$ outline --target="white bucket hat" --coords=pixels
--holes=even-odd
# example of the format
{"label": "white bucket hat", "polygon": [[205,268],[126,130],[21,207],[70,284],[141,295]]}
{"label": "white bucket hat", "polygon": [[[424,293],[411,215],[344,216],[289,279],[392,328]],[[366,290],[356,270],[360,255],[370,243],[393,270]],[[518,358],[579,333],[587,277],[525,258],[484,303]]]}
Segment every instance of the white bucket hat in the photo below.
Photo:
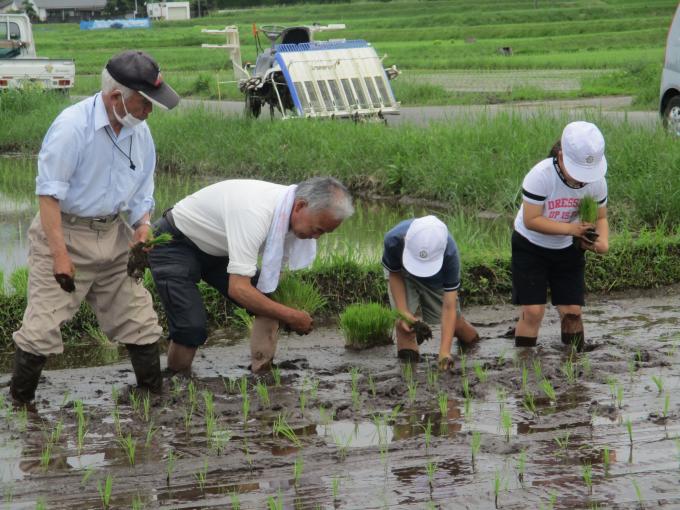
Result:
{"label": "white bucket hat", "polygon": [[406,233],[402,261],[404,268],[411,274],[417,277],[426,277],[433,276],[441,269],[448,240],[448,229],[444,223],[434,216],[430,215],[413,220]]}
{"label": "white bucket hat", "polygon": [[569,175],[574,179],[580,182],[587,183],[598,181],[607,173],[607,162],[604,155],[605,143],[603,135],[594,124],[582,121],[570,122],[564,129],[561,139],[561,147],[564,165]]}

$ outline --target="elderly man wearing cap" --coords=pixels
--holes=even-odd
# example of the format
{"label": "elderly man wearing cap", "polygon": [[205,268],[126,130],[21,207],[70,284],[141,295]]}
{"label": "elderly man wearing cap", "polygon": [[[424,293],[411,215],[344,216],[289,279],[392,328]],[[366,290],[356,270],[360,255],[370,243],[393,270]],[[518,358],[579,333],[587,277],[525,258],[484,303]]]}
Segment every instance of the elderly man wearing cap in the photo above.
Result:
{"label": "elderly man wearing cap", "polygon": [[21,328],[13,334],[16,347],[10,393],[16,403],[32,402],[47,356],[64,352],[59,326],[75,314],[85,299],[95,311],[100,327],[110,339],[127,345],[138,386],[156,392],[161,389],[158,341],[161,332],[150,296],[143,286],[127,276],[126,267],[129,243],[145,242],[150,232],[150,214],[153,208],[153,178],[156,161],[155,148],[146,120],[155,104],[165,110],[177,106],[180,97],[163,81],[158,65],[151,56],[139,51],[126,51],[110,59],[102,73],[102,91],[66,109],[55,120],[46,134],[39,154],[36,193],[39,197],[39,211],[29,229],[29,278],[28,301]]}
{"label": "elderly man wearing cap", "polygon": [[[431,324],[441,322],[441,339],[439,349],[439,366],[446,370],[452,362],[451,351],[453,336],[457,337],[463,347],[480,339],[477,332],[462,316],[458,302],[458,290],[460,286],[460,261],[456,243],[443,222],[431,215],[403,221],[385,234],[382,262],[387,272],[390,304],[409,320],[414,321],[416,312],[420,309],[424,321]],[[418,361],[419,353],[414,331],[407,321],[399,320],[396,326],[398,358],[410,361]]]}
{"label": "elderly man wearing cap", "polygon": [[[564,129],[560,140],[553,148],[550,157],[536,164],[525,177],[522,186],[523,202],[515,219],[512,246],[513,303],[521,305],[520,317],[515,329],[515,345],[519,347],[532,347],[536,345],[540,325],[544,314],[548,287],[550,287],[552,304],[558,308],[561,320],[561,341],[580,350],[584,347],[584,334],[581,316],[585,289],[585,249],[601,254],[608,251],[608,225],[606,213],[607,196],[605,142],[600,130],[593,124],[579,121],[568,124]],[[579,218],[579,203],[586,195],[592,197],[598,203],[598,214],[595,225],[581,222]]]}

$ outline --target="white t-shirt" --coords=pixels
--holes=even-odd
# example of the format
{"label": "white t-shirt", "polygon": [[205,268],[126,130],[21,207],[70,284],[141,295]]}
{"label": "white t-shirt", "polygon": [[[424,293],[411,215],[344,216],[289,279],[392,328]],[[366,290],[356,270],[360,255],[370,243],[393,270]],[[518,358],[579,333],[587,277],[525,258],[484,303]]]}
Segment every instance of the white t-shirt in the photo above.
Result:
{"label": "white t-shirt", "polygon": [[226,180],[206,187],[183,199],[174,206],[172,215],[177,228],[207,254],[215,256],[229,256],[227,273],[253,277],[257,269],[258,256],[263,248],[272,222],[275,209],[280,199],[286,191],[287,186],[256,180]]}
{"label": "white t-shirt", "polygon": [[543,216],[554,221],[569,223],[578,221],[578,206],[582,197],[590,195],[595,199],[599,207],[605,207],[607,203],[607,184],[604,177],[598,181],[587,184],[581,188],[575,189],[568,186],[563,181],[553,163],[553,158],[548,158],[534,166],[525,177],[522,186],[522,193],[523,203],[514,221],[514,227],[517,232],[534,244],[551,249],[564,249],[574,242],[572,236],[566,235],[543,234],[527,228],[523,222],[524,210],[524,202],[531,204],[543,206]]}

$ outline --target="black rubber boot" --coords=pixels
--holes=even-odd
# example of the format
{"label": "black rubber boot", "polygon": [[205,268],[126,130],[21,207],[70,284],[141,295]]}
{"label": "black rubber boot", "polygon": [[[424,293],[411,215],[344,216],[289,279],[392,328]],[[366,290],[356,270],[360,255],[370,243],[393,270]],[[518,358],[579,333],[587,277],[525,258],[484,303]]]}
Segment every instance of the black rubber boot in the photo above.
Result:
{"label": "black rubber boot", "polygon": [[151,344],[139,345],[126,344],[126,345],[137,381],[137,387],[140,389],[145,389],[157,394],[161,393],[162,389],[162,377],[160,367],[159,349],[158,342]]}
{"label": "black rubber boot", "polygon": [[537,344],[537,337],[515,336],[515,346],[518,347],[535,347]]}
{"label": "black rubber boot", "polygon": [[32,354],[16,348],[15,352],[13,373],[10,385],[10,393],[16,404],[29,404],[34,400],[36,391],[40,376],[47,359],[45,356]]}
{"label": "black rubber boot", "polygon": [[561,319],[561,340],[563,344],[572,346],[577,352],[583,351],[585,345],[585,341],[583,328],[583,324],[581,315],[573,314],[565,314]]}

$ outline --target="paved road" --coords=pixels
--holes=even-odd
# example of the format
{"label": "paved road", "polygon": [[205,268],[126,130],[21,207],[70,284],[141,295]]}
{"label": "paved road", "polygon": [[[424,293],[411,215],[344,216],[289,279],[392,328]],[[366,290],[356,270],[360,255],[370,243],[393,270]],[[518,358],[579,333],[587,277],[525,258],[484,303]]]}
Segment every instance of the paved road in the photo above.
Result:
{"label": "paved road", "polygon": [[[527,117],[546,112],[557,116],[566,115],[570,118],[576,118],[581,117],[584,111],[599,111],[607,118],[620,122],[626,122],[647,127],[655,127],[659,125],[659,115],[655,112],[626,112],[620,110],[631,105],[632,98],[627,96],[616,96],[572,100],[529,102],[508,104],[486,105],[403,107],[401,115],[389,117],[389,124],[394,125],[409,124],[424,125],[434,121],[443,121],[468,117],[476,117],[484,114],[494,116],[500,113],[516,112]],[[180,103],[181,108],[195,108],[201,106],[212,111],[219,111],[240,116],[243,112],[243,102],[184,99]],[[269,120],[269,115],[264,113],[260,120]]]}

